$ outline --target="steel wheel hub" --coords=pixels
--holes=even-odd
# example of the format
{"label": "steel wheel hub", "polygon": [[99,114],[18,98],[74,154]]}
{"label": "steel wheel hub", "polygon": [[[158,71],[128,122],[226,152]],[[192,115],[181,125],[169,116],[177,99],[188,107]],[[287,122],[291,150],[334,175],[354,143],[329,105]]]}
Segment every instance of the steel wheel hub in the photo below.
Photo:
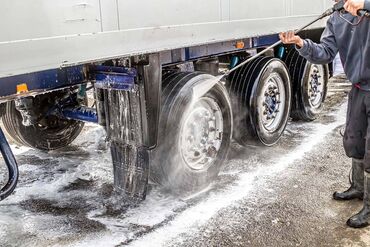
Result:
{"label": "steel wheel hub", "polygon": [[315,108],[319,108],[322,102],[322,98],[323,96],[322,92],[324,91],[324,79],[323,77],[324,73],[324,69],[322,65],[312,65],[310,69],[310,75],[309,73],[310,78],[308,88],[309,104],[310,102],[311,107]]}
{"label": "steel wheel hub", "polygon": [[207,97],[202,97],[189,109],[185,112],[180,131],[179,147],[183,161],[187,164],[189,168],[196,170],[202,170],[211,166],[215,160],[220,149],[222,141],[223,125],[223,119],[220,107],[214,99]]}
{"label": "steel wheel hub", "polygon": [[260,110],[259,111],[259,116],[262,122],[263,127],[268,131],[272,132],[279,128],[280,123],[283,117],[284,112],[283,110],[285,106],[285,97],[286,97],[284,88],[284,84],[283,80],[278,73],[272,73],[267,79],[261,91],[263,95],[259,96],[259,102],[258,106]]}

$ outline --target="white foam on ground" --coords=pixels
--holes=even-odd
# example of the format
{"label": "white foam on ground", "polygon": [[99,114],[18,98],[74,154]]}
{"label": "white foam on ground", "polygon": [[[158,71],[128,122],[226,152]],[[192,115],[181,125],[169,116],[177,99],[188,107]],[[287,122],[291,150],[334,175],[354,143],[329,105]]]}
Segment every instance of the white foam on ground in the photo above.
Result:
{"label": "white foam on ground", "polygon": [[[97,147],[102,140],[104,140],[105,132],[103,128],[99,126],[86,123],[87,131],[83,131],[79,137],[72,144],[89,151],[90,157],[86,160],[76,161],[76,157],[65,157],[61,154],[59,158],[53,157],[53,151],[47,153],[29,148],[12,144],[11,147],[15,155],[33,155],[41,159],[50,158],[55,159],[56,163],[60,163],[53,168],[65,168],[68,172],[56,174],[55,172],[54,177],[50,176],[46,178],[38,180],[24,186],[18,186],[15,193],[2,203],[2,205],[15,204],[32,197],[33,198],[40,198],[60,201],[67,200],[66,193],[59,193],[60,189],[71,184],[73,182],[78,178],[88,180],[92,179],[98,181],[98,183],[111,182],[113,181],[113,175],[111,169],[111,163],[109,151],[102,153],[95,153]],[[46,172],[42,166],[26,164],[19,164],[19,168],[20,172],[25,172],[42,173]],[[68,167],[77,162],[81,163],[75,168]],[[69,152],[74,153],[74,151],[66,151],[67,154]],[[20,176],[20,180],[22,180],[23,176]],[[64,151],[58,151],[59,154]]]}
{"label": "white foam on ground", "polygon": [[[221,210],[234,204],[249,196],[253,189],[258,189],[257,182],[262,185],[267,181],[276,176],[280,176],[282,172],[295,162],[301,159],[307,153],[324,140],[326,136],[339,126],[345,123],[345,118],[346,104],[343,104],[333,115],[337,116],[333,123],[325,124],[312,123],[308,124],[311,131],[302,141],[300,145],[284,156],[277,157],[276,161],[272,162],[272,166],[258,168],[254,171],[241,173],[238,180],[234,184],[227,187],[224,190],[210,194],[208,198],[197,204],[188,208],[179,214],[170,222],[166,225],[159,228],[130,243],[129,246],[149,246],[153,247],[158,246],[164,246],[174,240],[179,241],[181,240],[180,236],[184,234],[190,235],[196,231],[207,222]],[[144,222],[151,226],[170,213],[171,206],[167,208],[167,213],[160,213],[164,208],[155,206],[157,203],[151,204],[150,202],[132,211],[129,217],[124,219],[122,223],[126,223],[134,222],[142,226]],[[124,232],[111,231],[106,234],[83,240],[79,243],[72,246],[116,246],[131,237],[130,234],[123,234]]]}

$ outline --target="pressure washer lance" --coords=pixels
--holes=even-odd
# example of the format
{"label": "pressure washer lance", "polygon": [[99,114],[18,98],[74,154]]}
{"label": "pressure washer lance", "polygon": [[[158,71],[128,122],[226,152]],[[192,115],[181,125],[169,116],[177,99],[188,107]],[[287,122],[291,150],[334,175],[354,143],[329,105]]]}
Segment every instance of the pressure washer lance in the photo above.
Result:
{"label": "pressure washer lance", "polygon": [[[308,27],[314,24],[320,20],[333,14],[334,12],[343,10],[344,8],[344,1],[342,0],[337,3],[331,8],[326,11],[320,16],[319,17],[303,27],[294,32],[297,34],[304,30]],[[277,46],[282,44],[282,43],[281,39],[279,41],[270,46],[253,56],[244,61],[230,70],[226,73],[222,75],[222,78],[228,75],[232,72],[238,69],[248,63],[267,52]]]}
{"label": "pressure washer lance", "polygon": [[[238,69],[262,55],[274,48],[282,44],[282,41],[279,41],[266,48],[260,52],[244,61],[230,70],[223,74],[216,77],[217,78],[207,80],[200,84],[199,84],[193,88],[193,100],[197,99],[206,94],[216,83],[220,82],[223,78],[228,76],[229,74]],[[295,31],[295,34],[297,34],[304,30],[308,27],[314,24],[320,20],[331,15],[335,12],[344,10],[344,4],[345,4],[344,0],[340,0],[342,1],[337,2],[333,7],[327,10],[321,15],[310,23]],[[365,10],[360,10],[358,13],[359,16],[364,17],[370,17],[369,11]]]}

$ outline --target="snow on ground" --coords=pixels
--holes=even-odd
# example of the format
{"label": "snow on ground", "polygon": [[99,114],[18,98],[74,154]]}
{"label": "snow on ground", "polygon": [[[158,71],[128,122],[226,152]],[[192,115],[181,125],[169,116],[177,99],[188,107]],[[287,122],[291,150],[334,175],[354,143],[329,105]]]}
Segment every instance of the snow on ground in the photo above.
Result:
{"label": "snow on ground", "polygon": [[[326,138],[328,134],[344,123],[345,111],[345,104],[326,116],[330,121],[307,123],[290,123],[285,136],[287,146],[261,149],[250,148],[252,153],[248,159],[232,157],[220,174],[220,178],[202,193],[188,198],[177,198],[167,194],[158,187],[152,186],[146,201],[138,205],[130,205],[112,191],[112,169],[109,151],[104,140],[104,129],[89,124],[72,146],[64,150],[46,153],[26,148],[13,146],[20,165],[20,182],[15,194],[0,204],[0,238],[4,246],[115,246],[119,245],[140,246],[164,246],[174,241],[179,242],[195,232],[204,225],[222,209],[234,206],[241,200],[247,199],[252,191],[262,189],[265,183],[283,174],[284,170],[292,163],[300,159]],[[250,151],[239,147],[239,151],[246,152]],[[275,150],[280,152],[269,154]]]}
{"label": "snow on ground", "polygon": [[[257,189],[262,187],[266,179],[271,180],[273,176],[279,176],[282,171],[291,163],[301,158],[336,128],[344,123],[345,109],[345,105],[342,105],[338,111],[331,114],[336,117],[334,122],[327,124],[315,123],[305,124],[306,128],[309,132],[306,137],[302,140],[301,144],[286,154],[277,157],[272,161],[270,166],[258,168],[251,172],[236,172],[237,176],[236,180],[224,188],[215,192],[211,191],[203,200],[192,205],[191,201],[189,202],[174,198],[155,190],[150,193],[147,199],[142,205],[129,210],[124,214],[119,216],[115,215],[107,217],[101,217],[102,212],[98,210],[89,212],[89,218],[101,222],[110,230],[102,234],[90,235],[71,245],[74,246],[115,246],[121,243],[129,243],[129,246],[163,246],[175,239],[179,242],[179,237],[184,234],[190,235],[203,225],[220,210],[226,207],[229,207],[248,196],[251,190]],[[136,237],[141,235],[134,231],[132,226],[142,226],[144,229],[139,229],[139,233],[145,231],[144,237]],[[233,162],[245,162],[242,160],[234,160]],[[290,126],[293,132],[295,126]],[[150,229],[147,233],[145,229]],[[258,167],[259,164],[254,164]]]}

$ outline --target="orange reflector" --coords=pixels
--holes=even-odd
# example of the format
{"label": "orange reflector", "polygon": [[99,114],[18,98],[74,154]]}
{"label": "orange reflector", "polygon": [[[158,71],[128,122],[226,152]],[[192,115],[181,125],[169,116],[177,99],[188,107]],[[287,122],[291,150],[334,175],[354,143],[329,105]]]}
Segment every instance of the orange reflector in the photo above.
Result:
{"label": "orange reflector", "polygon": [[246,46],[245,45],[243,41],[238,41],[237,43],[236,41],[235,47],[238,49],[242,49]]}
{"label": "orange reflector", "polygon": [[25,93],[28,92],[28,88],[27,84],[23,83],[24,84],[18,84],[16,90],[17,88],[17,94]]}

